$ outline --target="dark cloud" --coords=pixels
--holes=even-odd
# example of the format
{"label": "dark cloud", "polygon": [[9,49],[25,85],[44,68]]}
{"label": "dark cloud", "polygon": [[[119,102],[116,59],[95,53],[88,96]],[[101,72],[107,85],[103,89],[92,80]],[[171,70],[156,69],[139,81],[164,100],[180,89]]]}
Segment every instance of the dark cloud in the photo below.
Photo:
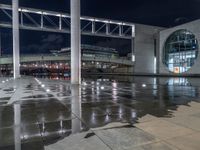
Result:
{"label": "dark cloud", "polygon": [[108,39],[104,41],[100,41],[95,44],[96,45],[104,47],[114,48],[118,51],[121,56],[126,56],[128,52],[129,54],[131,51],[131,42],[130,40],[114,39]]}
{"label": "dark cloud", "polygon": [[40,37],[38,37],[38,39],[35,43],[31,43],[29,42],[25,44],[24,43],[21,47],[21,52],[24,53],[49,53],[51,49],[52,50],[59,50],[65,45],[64,42],[65,44],[64,38],[66,38],[62,35],[58,34],[46,34],[48,35],[43,35]]}
{"label": "dark cloud", "polygon": [[56,44],[61,44],[63,41],[63,36],[54,34],[50,34],[46,36],[43,36],[41,42],[44,43],[51,43],[52,42]]}

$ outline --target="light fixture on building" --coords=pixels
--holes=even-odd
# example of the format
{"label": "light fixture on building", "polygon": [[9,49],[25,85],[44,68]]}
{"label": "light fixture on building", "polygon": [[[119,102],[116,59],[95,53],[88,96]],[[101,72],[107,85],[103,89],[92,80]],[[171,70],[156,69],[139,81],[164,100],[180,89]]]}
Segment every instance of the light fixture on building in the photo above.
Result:
{"label": "light fixture on building", "polygon": [[146,84],[142,84],[142,87],[146,87],[147,85]]}

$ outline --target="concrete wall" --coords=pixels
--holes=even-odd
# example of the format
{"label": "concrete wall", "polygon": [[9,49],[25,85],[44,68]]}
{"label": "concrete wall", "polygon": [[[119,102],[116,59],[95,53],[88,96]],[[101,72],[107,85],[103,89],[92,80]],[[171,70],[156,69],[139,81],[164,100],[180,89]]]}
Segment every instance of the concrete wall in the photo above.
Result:
{"label": "concrete wall", "polygon": [[[163,49],[165,42],[170,35],[174,32],[181,29],[186,29],[193,33],[196,37],[197,41],[198,40],[199,45],[200,43],[200,20],[197,20],[186,24],[185,24],[175,27],[161,31],[159,35],[159,52],[158,63],[159,68],[158,73],[161,74],[173,75],[175,73],[170,72],[167,67],[163,64],[162,57],[163,53]],[[193,67],[186,72],[182,74],[184,75],[199,75],[200,73],[200,67],[199,69],[200,63],[200,54],[199,52],[198,57]],[[200,44],[199,47],[200,49]]]}
{"label": "concrete wall", "polygon": [[[154,40],[157,36],[156,36],[159,32],[159,31],[164,29],[164,28],[152,26],[136,24],[135,27],[135,34],[136,34],[134,42],[135,61],[134,73],[137,74],[153,74],[154,72],[155,67],[154,60],[155,47]],[[157,42],[158,44],[158,41]]]}

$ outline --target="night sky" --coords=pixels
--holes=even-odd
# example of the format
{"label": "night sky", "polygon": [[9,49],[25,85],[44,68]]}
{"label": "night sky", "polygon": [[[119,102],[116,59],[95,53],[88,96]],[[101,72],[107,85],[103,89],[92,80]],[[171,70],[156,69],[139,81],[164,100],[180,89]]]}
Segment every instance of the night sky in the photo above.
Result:
{"label": "night sky", "polygon": [[[151,25],[166,27],[170,27],[194,20],[200,18],[200,0],[139,0],[82,0],[81,9],[81,15],[97,17],[118,20]],[[70,35],[41,32],[31,31],[25,31],[20,31],[21,49],[21,54],[30,53],[48,53],[52,49],[59,49],[63,47],[70,46]],[[20,0],[20,6],[42,9],[64,12],[70,13],[70,0]],[[120,55],[126,55],[131,50],[130,44],[130,40],[115,39],[107,38],[90,37],[86,36],[82,36],[82,44],[89,44],[110,47],[115,48],[119,51]],[[12,35],[11,30],[7,29],[1,29],[2,41],[2,47],[4,55],[12,52]],[[11,4],[11,0],[0,0],[0,3]]]}

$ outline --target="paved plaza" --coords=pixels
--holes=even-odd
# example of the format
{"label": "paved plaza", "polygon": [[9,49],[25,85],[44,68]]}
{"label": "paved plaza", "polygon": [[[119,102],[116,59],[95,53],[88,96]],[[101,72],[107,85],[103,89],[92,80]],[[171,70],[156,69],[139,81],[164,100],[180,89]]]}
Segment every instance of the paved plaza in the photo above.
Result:
{"label": "paved plaza", "polygon": [[187,150],[199,150],[200,146],[200,111],[198,79],[194,79],[198,85],[193,86],[185,79],[170,79],[148,78],[135,77],[134,80],[120,82],[116,80],[102,79],[85,79],[80,86],[71,86],[70,82],[65,80],[55,80],[44,78],[23,77],[20,79],[15,80],[11,78],[2,77],[0,80],[0,149],[4,150],[95,150]]}

